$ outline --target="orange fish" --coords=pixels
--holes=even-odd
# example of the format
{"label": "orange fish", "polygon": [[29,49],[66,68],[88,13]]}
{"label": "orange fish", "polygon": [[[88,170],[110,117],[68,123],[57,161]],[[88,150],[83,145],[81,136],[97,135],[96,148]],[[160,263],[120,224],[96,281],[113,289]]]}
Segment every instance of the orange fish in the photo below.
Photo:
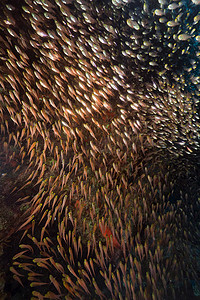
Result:
{"label": "orange fish", "polygon": [[116,237],[114,236],[113,236],[111,231],[109,227],[105,225],[101,224],[99,224],[99,227],[102,234],[105,238],[111,238],[112,235],[112,238],[114,248],[121,248],[121,247]]}

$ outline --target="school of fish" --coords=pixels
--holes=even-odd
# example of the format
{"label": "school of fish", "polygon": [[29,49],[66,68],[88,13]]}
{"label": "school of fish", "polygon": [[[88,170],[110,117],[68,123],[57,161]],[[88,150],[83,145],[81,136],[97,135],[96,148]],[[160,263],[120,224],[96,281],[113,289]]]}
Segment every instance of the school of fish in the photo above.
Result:
{"label": "school of fish", "polygon": [[167,0],[22,0],[7,0],[0,3],[0,144],[10,161],[17,157],[18,165],[12,168],[15,175],[25,168],[26,181],[13,185],[13,192],[21,203],[26,203],[28,208],[18,229],[22,236],[10,270],[21,286],[29,290],[33,299],[134,299],[155,300],[187,298],[187,289],[192,290],[191,283],[198,282],[198,273],[191,245],[197,245],[200,233],[199,224],[198,176],[200,127],[199,117],[200,79],[200,0],[171,1]]}

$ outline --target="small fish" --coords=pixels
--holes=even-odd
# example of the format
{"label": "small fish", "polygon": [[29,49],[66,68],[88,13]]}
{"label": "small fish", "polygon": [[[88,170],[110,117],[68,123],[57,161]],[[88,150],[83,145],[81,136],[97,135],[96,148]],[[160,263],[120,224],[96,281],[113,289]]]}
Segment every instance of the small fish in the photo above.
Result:
{"label": "small fish", "polygon": [[186,41],[190,39],[191,37],[192,36],[186,33],[184,33],[179,35],[178,36],[178,40],[182,41]]}

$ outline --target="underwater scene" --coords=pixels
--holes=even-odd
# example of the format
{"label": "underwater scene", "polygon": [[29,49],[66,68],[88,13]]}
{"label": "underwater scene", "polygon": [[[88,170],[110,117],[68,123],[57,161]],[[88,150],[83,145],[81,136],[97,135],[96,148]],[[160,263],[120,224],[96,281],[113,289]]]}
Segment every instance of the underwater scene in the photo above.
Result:
{"label": "underwater scene", "polygon": [[200,46],[200,0],[0,0],[0,300],[41,300],[45,299],[72,300],[200,300]]}

